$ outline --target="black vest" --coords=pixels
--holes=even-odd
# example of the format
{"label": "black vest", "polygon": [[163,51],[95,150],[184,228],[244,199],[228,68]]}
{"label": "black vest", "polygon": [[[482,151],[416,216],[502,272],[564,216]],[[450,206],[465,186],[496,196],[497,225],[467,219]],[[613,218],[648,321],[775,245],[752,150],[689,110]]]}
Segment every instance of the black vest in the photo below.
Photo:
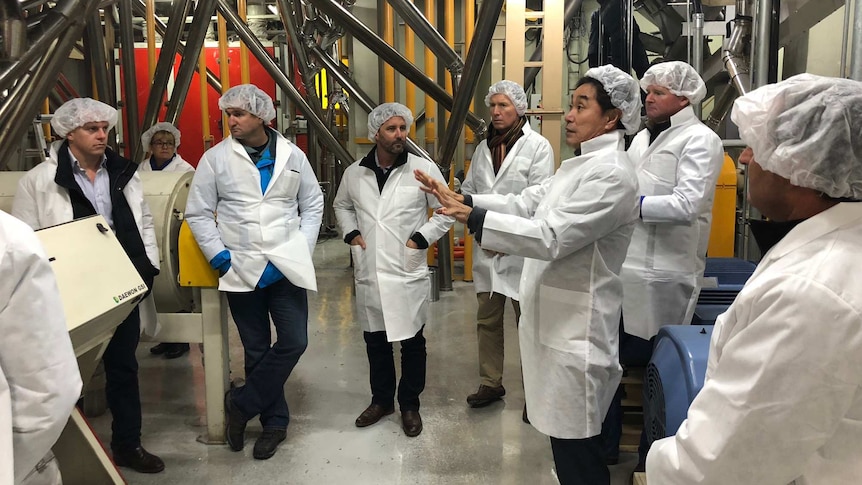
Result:
{"label": "black vest", "polygon": [[[106,148],[106,166],[109,176],[110,194],[115,235],[144,282],[151,288],[155,277],[160,272],[150,262],[139,230],[135,221],[133,213],[125,196],[123,190],[132,178],[138,166]],[[57,152],[58,166],[54,181],[60,186],[68,190],[73,211],[73,219],[96,215],[97,212],[76,181],[74,176],[71,158],[68,151],[68,140],[59,147]]]}

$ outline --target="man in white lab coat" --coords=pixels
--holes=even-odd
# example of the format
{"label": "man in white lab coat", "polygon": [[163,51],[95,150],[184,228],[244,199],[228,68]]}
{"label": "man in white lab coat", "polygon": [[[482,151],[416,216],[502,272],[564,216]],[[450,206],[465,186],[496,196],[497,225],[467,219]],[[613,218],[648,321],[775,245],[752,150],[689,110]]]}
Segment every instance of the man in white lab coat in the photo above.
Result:
{"label": "man in white lab coat", "polygon": [[[22,177],[14,198],[12,215],[24,221],[35,230],[98,214],[105,218],[144,282],[150,289],[159,270],[159,257],[152,217],[143,195],[143,187],[137,171],[138,165],[107,148],[108,133],[117,123],[117,110],[107,104],[88,98],[77,98],[66,102],[54,113],[50,124],[63,140],[52,143],[49,157]],[[115,464],[133,469],[141,473],[158,473],[164,469],[163,461],[143,448],[141,442],[142,413],[138,379],[138,364],[135,353],[140,337],[141,327],[152,328],[155,322],[155,307],[150,293],[116,329],[102,357],[105,369],[107,403],[112,415],[111,447]]]}
{"label": "man in white lab coat", "polygon": [[52,269],[32,228],[0,210],[0,329],[3,336],[0,340],[0,484],[59,483],[61,477],[50,449],[60,435],[81,392],[82,383],[67,327],[62,303]]}
{"label": "man in white lab coat", "polygon": [[446,206],[442,211],[469,225],[484,249],[525,256],[520,292],[523,312],[519,332],[526,401],[532,426],[549,436],[557,474],[562,485],[608,485],[611,479],[602,448],[601,425],[622,374],[616,353],[622,292],[619,274],[637,215],[637,178],[624,147],[624,132],[633,133],[639,128],[640,98],[637,83],[627,74],[611,65],[590,69],[573,90],[570,112],[566,116],[566,142],[581,154],[563,162],[553,177],[516,195],[489,194],[470,196],[455,194],[426,174],[415,174]]}
{"label": "man in white lab coat", "polygon": [[749,173],[748,201],[772,221],[770,229],[757,237],[764,257],[730,308],[717,319],[711,342],[705,382],[676,435],[653,443],[645,466],[650,484],[825,485],[859,484],[862,474],[862,306],[862,138],[862,82],[802,74],[779,83],[761,87],[736,101],[731,116],[748,147],[739,160]]}
{"label": "man in white lab coat", "polygon": [[436,214],[429,219],[427,209],[440,207],[435,198],[422,192],[412,173],[416,169],[427,171],[443,183],[442,175],[434,163],[406,152],[405,142],[414,117],[406,106],[396,103],[385,103],[372,110],[368,117],[368,136],[376,146],[362,159],[349,166],[345,171],[333,205],[345,242],[349,244],[354,265],[357,319],[363,331],[370,368],[371,403],[355,421],[356,427],[366,427],[393,413],[396,393],[396,377],[392,342],[401,342],[401,378],[397,388],[397,396],[405,435],[415,437],[423,430],[419,396],[424,389],[426,372],[426,340],[423,334],[427,316],[427,296],[430,290],[426,259],[428,246],[446,233],[454,222],[451,218]]}
{"label": "man in white lab coat", "polygon": [[[541,183],[554,173],[554,153],[547,139],[531,129],[526,117],[527,97],[522,87],[515,82],[504,80],[493,84],[489,89],[484,103],[490,108],[491,124],[487,138],[478,145],[460,192],[468,195],[489,193],[500,194],[517,194],[527,187]],[[477,391],[467,397],[468,405],[475,408],[486,406],[502,398],[506,391],[502,384],[504,357],[504,310],[507,297],[511,300],[517,325],[520,315],[518,291],[523,261],[521,256],[485,253],[474,239],[472,272],[478,301],[477,318],[477,332],[480,385]]]}
{"label": "man in white lab coat", "polygon": [[[720,138],[698,118],[692,107],[703,99],[707,89],[695,69],[683,62],[673,61],[651,66],[639,82],[646,95],[645,108],[648,120],[645,128],[636,135],[628,150],[637,172],[640,190],[640,213],[622,270],[623,292],[622,332],[620,338],[620,361],[622,365],[645,366],[652,355],[652,340],[662,325],[690,323],[699,294],[709,238],[715,187],[723,162],[723,149]],[[622,427],[621,393],[618,393],[610,410],[603,433],[610,463],[616,463]],[[641,438],[640,469],[646,456],[645,434]]]}
{"label": "man in white lab coat", "polygon": [[[230,309],[244,347],[246,384],[225,393],[227,441],[233,451],[243,450],[246,423],[258,415],[264,430],[254,445],[254,459],[269,459],[285,439],[290,417],[283,386],[307,347],[308,290],[317,291],[312,256],[323,215],[323,195],[308,159],[300,149],[267,125],[276,115],[272,98],[252,84],[234,86],[222,95],[218,105],[226,114],[231,135],[204,153],[198,165],[187,203],[186,218],[197,242],[213,268],[220,272],[219,289],[226,292]],[[270,317],[275,327],[276,341],[272,344]]]}

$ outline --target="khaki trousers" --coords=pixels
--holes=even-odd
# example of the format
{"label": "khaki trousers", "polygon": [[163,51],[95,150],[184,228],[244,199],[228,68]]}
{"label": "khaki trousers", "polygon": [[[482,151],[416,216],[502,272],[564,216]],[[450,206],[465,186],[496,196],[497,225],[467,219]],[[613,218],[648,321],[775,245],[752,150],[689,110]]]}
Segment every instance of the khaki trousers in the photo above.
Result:
{"label": "khaki trousers", "polygon": [[[505,303],[508,298],[502,294],[485,292],[477,294],[478,305],[477,318],[477,326],[479,370],[482,385],[493,387],[498,387],[502,385],[502,378],[504,359],[504,328],[503,324]],[[518,301],[511,299],[517,326],[520,316],[520,306]]]}

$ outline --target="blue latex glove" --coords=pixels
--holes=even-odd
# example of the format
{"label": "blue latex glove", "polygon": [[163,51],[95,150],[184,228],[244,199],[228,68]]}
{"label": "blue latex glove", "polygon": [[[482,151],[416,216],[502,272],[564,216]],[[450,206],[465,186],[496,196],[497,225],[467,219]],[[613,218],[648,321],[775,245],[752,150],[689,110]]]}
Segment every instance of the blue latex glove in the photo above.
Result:
{"label": "blue latex glove", "polygon": [[283,274],[270,262],[267,262],[267,265],[264,270],[259,281],[257,286],[260,288],[264,288],[284,278]]}
{"label": "blue latex glove", "polygon": [[219,277],[224,276],[228,271],[231,267],[231,257],[229,251],[225,249],[215,256],[210,262],[211,267],[219,271]]}

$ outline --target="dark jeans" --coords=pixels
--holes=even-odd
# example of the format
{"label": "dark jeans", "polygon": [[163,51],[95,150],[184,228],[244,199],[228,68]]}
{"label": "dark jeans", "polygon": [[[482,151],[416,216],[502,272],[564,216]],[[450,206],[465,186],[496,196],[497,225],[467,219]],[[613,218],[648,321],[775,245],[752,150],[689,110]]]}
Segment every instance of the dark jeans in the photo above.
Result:
{"label": "dark jeans", "polygon": [[[623,393],[623,387],[621,383],[616,392],[602,427],[602,437],[604,441],[606,455],[609,459],[618,457],[624,415],[621,402]],[[654,339],[647,340],[628,334],[624,332],[624,324],[621,318],[620,327],[620,346],[619,355],[620,363],[625,366],[645,367],[651,359]],[[639,463],[645,463],[646,454],[648,450],[646,432],[642,430],[639,447]]]}
{"label": "dark jeans", "polygon": [[[370,385],[372,393],[372,403],[377,404],[385,408],[393,407],[396,388],[395,380],[396,376],[392,343],[387,341],[387,335],[385,331],[378,332],[363,332],[370,368]],[[418,411],[420,407],[419,396],[424,389],[426,376],[426,340],[423,335],[424,325],[415,336],[400,342],[401,346],[401,378],[398,384],[398,403],[401,411]]]}
{"label": "dark jeans", "polygon": [[610,485],[610,474],[604,458],[604,453],[601,436],[597,435],[586,439],[561,439],[550,437],[555,466],[559,480],[561,485]]}
{"label": "dark jeans", "polygon": [[[264,288],[257,288],[253,291],[240,293],[228,292],[226,297],[244,347],[246,384],[232,392],[233,405],[248,419],[259,415],[261,424],[265,427],[286,429],[289,422],[289,411],[284,392],[285,383],[307,346],[307,332],[308,307],[306,290],[296,286],[285,278]],[[276,341],[272,345],[270,316],[275,327]]]}
{"label": "dark jeans", "polygon": [[137,305],[126,319],[117,327],[103,355],[106,380],[106,400],[112,415],[112,434],[111,445],[112,449],[128,449],[140,446],[142,414],[138,378],[138,364],[135,354],[140,335],[140,315]]}

